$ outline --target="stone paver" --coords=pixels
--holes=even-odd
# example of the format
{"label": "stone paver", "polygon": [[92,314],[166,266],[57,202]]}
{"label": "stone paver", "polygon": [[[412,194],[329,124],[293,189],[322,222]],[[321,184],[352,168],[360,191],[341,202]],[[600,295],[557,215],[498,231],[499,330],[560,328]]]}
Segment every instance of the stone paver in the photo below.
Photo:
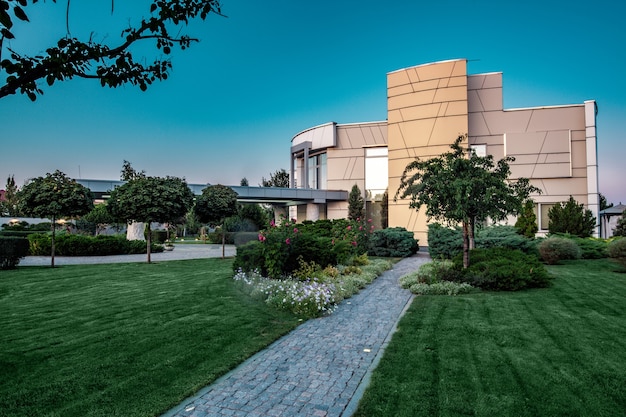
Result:
{"label": "stone paver", "polygon": [[167,413],[162,417],[249,416],[308,416],[321,417],[350,416],[356,410],[356,405],[369,381],[369,375],[377,363],[398,321],[412,297],[410,291],[399,288],[398,279],[430,259],[425,252],[398,262],[392,270],[386,272],[358,294],[340,304],[333,314],[326,317],[310,320],[249,359],[232,371]]}

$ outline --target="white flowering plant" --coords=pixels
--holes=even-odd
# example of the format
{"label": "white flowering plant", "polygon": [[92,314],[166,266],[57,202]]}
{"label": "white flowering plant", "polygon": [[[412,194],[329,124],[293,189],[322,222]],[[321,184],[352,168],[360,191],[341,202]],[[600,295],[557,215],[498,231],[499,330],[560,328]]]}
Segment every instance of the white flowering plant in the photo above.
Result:
{"label": "white flowering plant", "polygon": [[263,277],[258,270],[247,272],[239,269],[232,279],[241,284],[242,289],[254,297],[260,297],[269,305],[281,309],[287,310],[301,317],[310,318],[332,313],[340,301],[351,296],[370,283],[380,274],[391,267],[391,262],[379,259],[371,261],[366,265],[361,266],[362,272],[358,274],[341,274],[336,272],[345,268],[329,268],[317,270],[308,279],[301,276],[296,278],[290,277],[280,280]]}

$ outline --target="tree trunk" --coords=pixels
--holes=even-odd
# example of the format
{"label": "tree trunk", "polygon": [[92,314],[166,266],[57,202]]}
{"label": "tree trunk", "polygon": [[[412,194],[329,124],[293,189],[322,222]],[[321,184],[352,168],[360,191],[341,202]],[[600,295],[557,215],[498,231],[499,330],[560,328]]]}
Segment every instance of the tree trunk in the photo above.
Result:
{"label": "tree trunk", "polygon": [[469,231],[468,229],[469,235],[469,250],[475,249],[475,219],[476,218],[472,217],[469,220]]}
{"label": "tree trunk", "polygon": [[147,222],[146,228],[147,230],[146,236],[147,248],[147,262],[151,264],[151,231],[150,222]]}
{"label": "tree trunk", "polygon": [[52,223],[51,227],[52,231],[51,240],[51,267],[54,268],[55,266],[55,231],[56,227],[55,222],[56,220],[54,214],[52,217]]}
{"label": "tree trunk", "polygon": [[463,233],[463,267],[464,269],[469,267],[469,224],[467,221],[463,221],[462,227]]}

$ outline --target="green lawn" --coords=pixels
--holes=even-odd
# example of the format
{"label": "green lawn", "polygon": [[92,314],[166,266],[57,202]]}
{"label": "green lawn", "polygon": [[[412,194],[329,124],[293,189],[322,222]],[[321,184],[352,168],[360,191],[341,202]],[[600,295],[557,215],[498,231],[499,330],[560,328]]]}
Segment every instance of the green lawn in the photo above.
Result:
{"label": "green lawn", "polygon": [[549,271],[557,277],[552,288],[512,293],[481,293],[456,297],[434,296],[417,297],[403,319],[372,378],[372,383],[365,393],[355,416],[516,416],[626,416],[626,273],[617,273],[618,268],[608,260],[580,261],[549,267]]}
{"label": "green lawn", "polygon": [[233,287],[232,260],[207,259],[146,264],[124,264],[69,266],[57,268],[21,267],[16,270],[0,272],[0,416],[152,416],[164,412],[297,325],[299,320],[292,315],[272,310],[261,302],[252,300]]}

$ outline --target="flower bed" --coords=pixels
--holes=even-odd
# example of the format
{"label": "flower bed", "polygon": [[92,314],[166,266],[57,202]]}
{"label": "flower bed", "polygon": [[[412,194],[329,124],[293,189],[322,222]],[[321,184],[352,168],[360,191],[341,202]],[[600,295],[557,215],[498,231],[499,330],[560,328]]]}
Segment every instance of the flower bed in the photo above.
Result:
{"label": "flower bed", "polygon": [[[344,299],[348,298],[370,283],[383,272],[391,268],[391,262],[384,260],[370,260],[364,265],[341,265],[336,268],[315,269],[305,263],[295,276],[290,276],[284,279],[273,279],[262,276],[258,270],[245,272],[240,268],[234,276],[234,280],[240,283],[243,290],[252,296],[261,298],[269,305],[282,309],[290,311],[299,316],[310,318],[332,313],[338,303]],[[303,277],[300,271],[308,268],[310,272],[307,277]],[[359,257],[361,261],[366,258]]]}

